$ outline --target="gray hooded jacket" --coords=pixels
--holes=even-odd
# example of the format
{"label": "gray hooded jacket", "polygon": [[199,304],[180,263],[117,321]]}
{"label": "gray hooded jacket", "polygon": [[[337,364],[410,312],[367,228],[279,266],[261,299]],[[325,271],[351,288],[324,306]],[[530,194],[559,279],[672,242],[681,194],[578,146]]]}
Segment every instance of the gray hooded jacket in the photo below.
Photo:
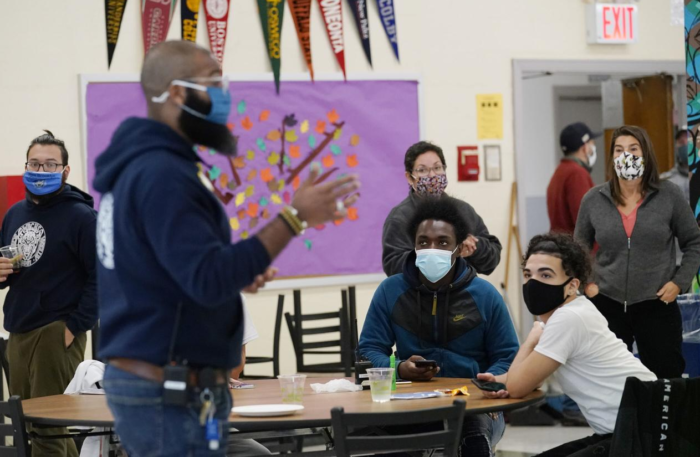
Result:
{"label": "gray hooded jacket", "polygon": [[[668,181],[661,181],[657,190],[650,190],[637,210],[637,218],[631,237],[627,237],[620,214],[611,194],[609,182],[595,187],[584,196],[576,224],[575,237],[591,249],[596,241],[599,246],[594,267],[595,279],[601,294],[625,305],[629,305],[657,298],[657,293],[667,282],[672,281],[684,292],[688,289],[700,265],[700,229],[691,209],[678,187]],[[683,254],[680,267],[676,267],[675,237]]]}

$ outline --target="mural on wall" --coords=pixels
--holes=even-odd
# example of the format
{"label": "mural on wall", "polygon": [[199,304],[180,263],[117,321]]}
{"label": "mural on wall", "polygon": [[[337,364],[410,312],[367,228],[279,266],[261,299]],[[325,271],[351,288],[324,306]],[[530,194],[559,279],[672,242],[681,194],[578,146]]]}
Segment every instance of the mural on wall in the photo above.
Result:
{"label": "mural on wall", "polygon": [[[700,157],[698,151],[698,132],[700,128],[700,0],[685,0],[685,36],[687,81],[686,85],[687,103],[686,109],[689,134],[688,149],[689,170],[691,175],[690,184],[690,204],[697,218],[700,222],[700,169]],[[693,284],[693,293],[700,293],[700,271]]]}
{"label": "mural on wall", "polygon": [[[200,171],[211,183],[229,218],[233,242],[253,236],[286,205],[291,203],[295,191],[307,177],[313,163],[322,169],[316,183],[337,179],[349,173],[358,174],[362,183],[359,200],[342,220],[311,228],[293,241],[273,264],[280,268],[280,276],[313,276],[343,274],[381,273],[381,240],[383,223],[391,209],[407,196],[408,188],[404,174],[403,161],[405,150],[419,139],[418,88],[416,81],[358,81],[350,84],[339,81],[287,82],[285,91],[278,95],[267,82],[231,82],[233,105],[228,125],[238,140],[238,156],[229,158],[205,148],[197,149],[202,160]],[[116,127],[129,116],[145,116],[145,101],[138,83],[101,83],[88,85],[86,100],[88,181],[92,185],[95,158],[106,148]],[[99,204],[99,197],[90,186],[90,192]]]}

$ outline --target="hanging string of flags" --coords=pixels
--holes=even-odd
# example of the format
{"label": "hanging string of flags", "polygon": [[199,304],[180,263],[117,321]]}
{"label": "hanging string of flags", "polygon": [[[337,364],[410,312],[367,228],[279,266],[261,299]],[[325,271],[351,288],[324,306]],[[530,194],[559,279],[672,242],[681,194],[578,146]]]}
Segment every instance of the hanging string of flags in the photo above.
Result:
{"label": "hanging string of flags", "polygon": [[[281,40],[285,3],[289,3],[289,10],[294,23],[299,43],[312,80],[314,76],[311,50],[310,21],[312,0],[256,0],[267,53],[274,77],[276,92],[280,90],[281,56]],[[200,7],[203,2],[207,34],[211,50],[219,62],[223,63],[231,0],[180,0],[181,22],[181,35],[183,40],[196,42]],[[173,17],[177,0],[140,0],[144,51],[165,40]],[[345,45],[343,15],[343,0],[318,0],[329,43],[346,81]],[[104,0],[106,33],[109,69],[116,49],[127,0]],[[367,0],[347,0],[356,26],[367,62],[372,66],[368,9]],[[381,22],[397,60],[399,55],[396,18],[393,0],[376,0]]]}

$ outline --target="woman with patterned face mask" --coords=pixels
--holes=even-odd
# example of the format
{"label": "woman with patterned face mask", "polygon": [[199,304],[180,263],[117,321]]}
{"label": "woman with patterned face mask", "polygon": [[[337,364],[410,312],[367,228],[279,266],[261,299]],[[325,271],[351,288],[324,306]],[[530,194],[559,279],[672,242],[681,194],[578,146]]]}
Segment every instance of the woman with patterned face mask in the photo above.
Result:
{"label": "woman with patterned face mask", "polygon": [[[383,248],[382,258],[384,271],[389,276],[402,272],[405,261],[414,248],[413,241],[406,234],[405,227],[417,205],[424,197],[442,197],[447,186],[446,164],[442,150],[438,145],[422,141],[411,146],[406,153],[404,161],[405,174],[409,187],[409,195],[398,205],[394,207],[385,221],[382,240]],[[498,239],[490,234],[483,221],[472,206],[462,200],[458,200],[459,212],[473,230],[460,246],[458,251],[460,256],[466,258],[478,273],[489,274],[494,271],[500,260],[501,245]]]}
{"label": "woman with patterned face mask", "polygon": [[[576,226],[575,237],[591,249],[596,242],[599,247],[596,256],[594,279],[584,290],[607,320],[610,328],[630,349],[636,341],[641,361],[660,378],[674,378],[683,375],[685,364],[681,350],[682,338],[682,323],[676,297],[689,288],[700,264],[700,230],[691,209],[679,188],[670,182],[660,180],[656,158],[652,144],[645,130],[632,126],[624,126],[614,131],[609,156],[609,171],[612,179],[588,192],[583,199]],[[683,254],[680,267],[676,267],[676,238]]]}

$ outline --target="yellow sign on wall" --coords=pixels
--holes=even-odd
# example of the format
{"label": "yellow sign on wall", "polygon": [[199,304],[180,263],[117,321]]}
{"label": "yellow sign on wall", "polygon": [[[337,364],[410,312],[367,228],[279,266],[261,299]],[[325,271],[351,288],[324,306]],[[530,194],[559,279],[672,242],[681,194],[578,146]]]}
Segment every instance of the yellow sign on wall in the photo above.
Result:
{"label": "yellow sign on wall", "polygon": [[477,106],[477,132],[479,140],[492,139],[503,139],[503,111],[502,94],[479,94],[476,96]]}

